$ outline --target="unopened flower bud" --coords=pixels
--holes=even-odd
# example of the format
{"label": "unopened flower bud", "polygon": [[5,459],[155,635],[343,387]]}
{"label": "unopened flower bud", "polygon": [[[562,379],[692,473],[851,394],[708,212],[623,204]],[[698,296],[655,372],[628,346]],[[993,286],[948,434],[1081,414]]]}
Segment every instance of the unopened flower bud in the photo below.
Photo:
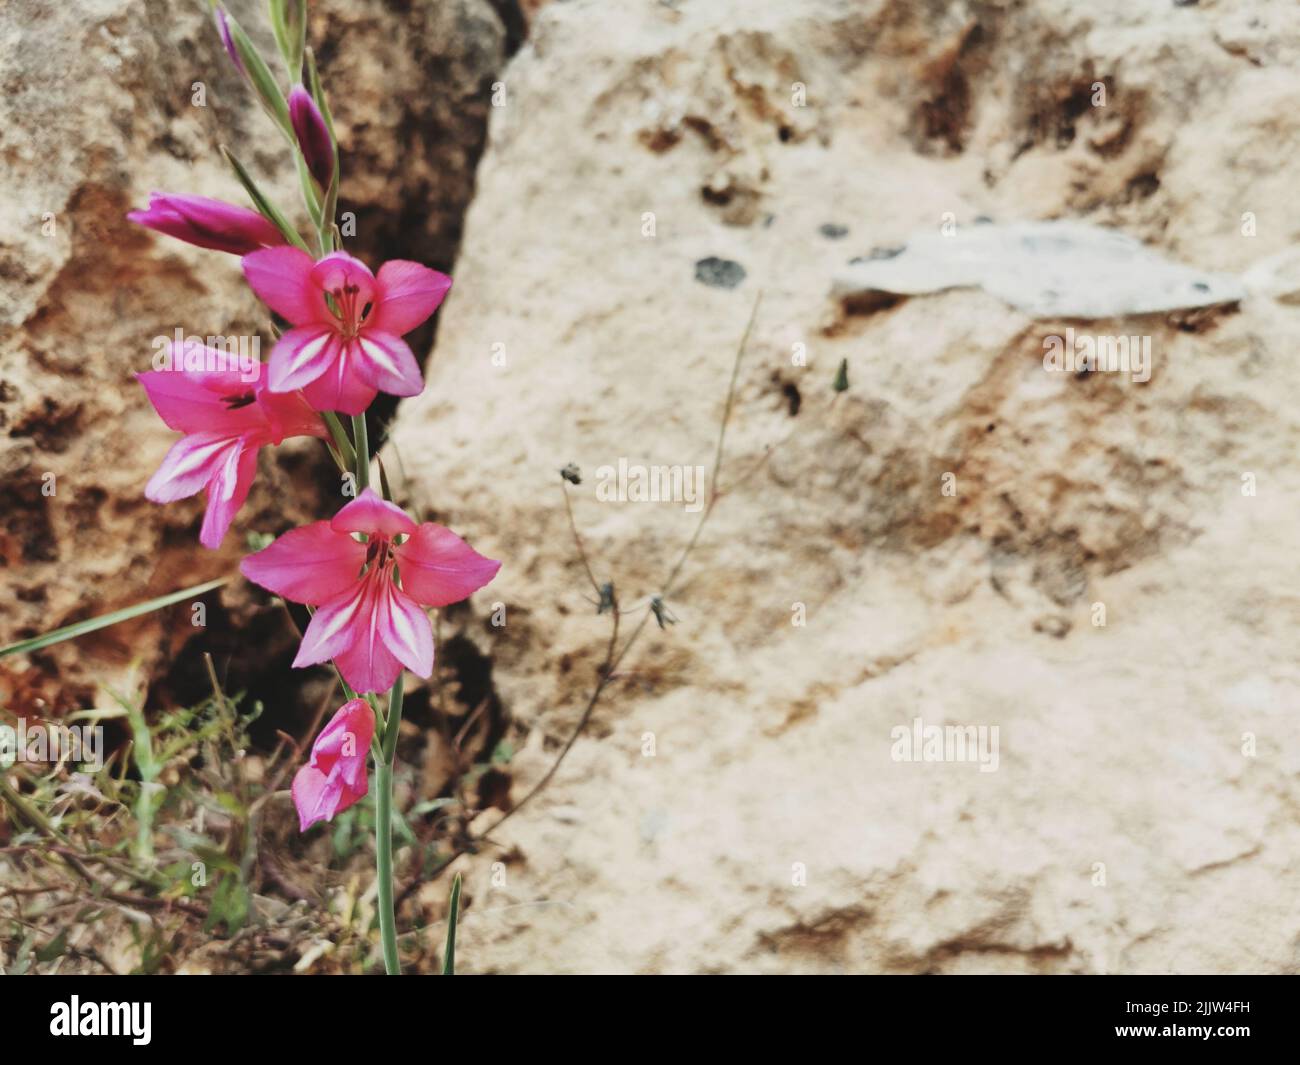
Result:
{"label": "unopened flower bud", "polygon": [[286,244],[285,238],[276,226],[257,212],[221,201],[199,196],[152,193],[148,209],[129,212],[127,218],[131,221],[197,246],[242,256],[263,248]]}
{"label": "unopened flower bud", "polygon": [[224,46],[232,61],[241,74],[246,75],[246,70],[237,50],[230,28],[229,17],[223,7],[217,5],[214,9],[214,18]]}
{"label": "unopened flower bud", "polygon": [[322,114],[308,91],[300,85],[294,87],[290,94],[288,104],[292,126],[309,171],[322,188],[328,188],[333,175],[334,155],[333,141]]}

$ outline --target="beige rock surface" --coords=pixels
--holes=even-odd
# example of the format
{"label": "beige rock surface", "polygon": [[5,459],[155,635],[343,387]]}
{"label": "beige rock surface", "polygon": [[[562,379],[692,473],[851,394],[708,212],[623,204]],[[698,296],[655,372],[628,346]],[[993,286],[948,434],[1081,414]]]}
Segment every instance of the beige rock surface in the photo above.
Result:
{"label": "beige rock surface", "polygon": [[[263,457],[261,478],[221,552],[209,554],[196,543],[202,498],[162,508],[143,499],[143,487],[174,437],[153,413],[130,374],[149,368],[154,336],[252,334],[265,328],[265,312],[246,287],[235,260],[147,233],[123,218],[155,188],[246,202],[216,150],[227,142],[287,207],[297,202],[288,154],[230,64],[202,4],[174,2],[16,0],[0,9],[0,153],[6,191],[0,217],[0,561],[5,606],[0,615],[0,645],[233,571],[248,529],[277,529],[318,516],[332,476],[317,444],[302,440]],[[349,248],[369,259],[405,256],[450,269],[484,136],[491,81],[504,60],[505,30],[488,0],[393,5],[328,1],[313,5],[311,32],[338,120],[346,174],[341,207],[357,214],[357,240]],[[94,685],[136,655],[153,674],[193,635],[186,610],[179,609],[44,652],[35,675],[13,659],[0,666],[0,704],[26,711],[84,705]],[[244,0],[229,5],[267,55],[274,55],[263,5]],[[58,672],[53,687],[32,678]],[[54,495],[41,491],[53,473]]]}
{"label": "beige rock surface", "polygon": [[[1300,760],[1295,739],[1299,424],[1293,410],[1300,311],[1260,294],[1219,312],[1104,322],[1035,323],[980,292],[953,292],[874,308],[833,306],[826,297],[835,267],[941,223],[1072,218],[1123,229],[1179,262],[1238,273],[1300,240],[1293,190],[1300,186],[1300,19],[1292,8],[1246,0],[1179,7],[1127,3],[691,2],[576,2],[544,6],[507,72],[424,396],[401,407],[396,436],[413,491],[505,568],[474,609],[506,603],[507,626],[475,630],[520,737],[514,798],[540,777],[577,718],[606,638],[569,535],[555,470],[573,460],[586,474],[573,503],[598,580],[615,579],[626,607],[655,591],[698,519],[681,504],[598,501],[596,468],[629,463],[709,464],[734,350],[757,292],[764,296],[741,373],[717,508],[671,602],[680,623],[648,633],[550,787],[466,864],[468,904],[457,957],[464,971],[769,972],[1295,972],[1300,966]],[[1042,337],[1065,329],[1152,337],[1153,378],[1046,373]],[[924,723],[997,727],[999,767],[895,761],[891,729]],[[695,281],[699,260],[737,261],[746,277],[731,290]],[[829,387],[842,358],[852,385],[837,399]]]}

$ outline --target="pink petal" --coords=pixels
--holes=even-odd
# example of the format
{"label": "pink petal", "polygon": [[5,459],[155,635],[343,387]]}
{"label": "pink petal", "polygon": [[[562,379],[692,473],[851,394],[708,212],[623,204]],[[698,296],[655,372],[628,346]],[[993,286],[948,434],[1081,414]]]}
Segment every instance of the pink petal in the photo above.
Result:
{"label": "pink petal", "polygon": [[399,534],[413,534],[418,526],[407,514],[393,503],[383,500],[373,488],[367,487],[351,502],[341,508],[330,522],[330,527],[338,533],[354,533],[378,534],[390,538]]}
{"label": "pink petal", "polygon": [[446,275],[414,262],[401,260],[394,260],[382,264],[377,279],[380,296],[368,322],[372,328],[400,336],[412,330],[429,318],[441,303],[452,284],[452,279]]}
{"label": "pink petal", "polygon": [[365,790],[365,774],[368,749],[374,734],[375,722],[373,711],[365,700],[355,698],[343,704],[316,738],[312,748],[310,763],[327,773],[337,772],[349,787]]}
{"label": "pink petal", "polygon": [[207,487],[208,504],[199,538],[202,545],[214,550],[219,547],[235,515],[246,500],[257,470],[258,445],[241,442],[240,448],[230,450],[226,459],[215,472]]}
{"label": "pink petal", "polygon": [[[317,608],[305,632],[298,651],[291,665],[296,668],[317,664],[342,656],[344,652],[368,641],[374,642],[376,594],[376,578],[371,574]],[[357,692],[378,690],[358,687],[345,671],[344,677]]]}
{"label": "pink petal", "polygon": [[365,382],[356,370],[357,348],[355,342],[346,346],[341,354],[323,375],[303,388],[303,395],[316,410],[330,410],[349,415],[362,414],[376,397],[377,390]]}
{"label": "pink petal", "polygon": [[367,326],[357,337],[358,356],[356,360],[356,372],[361,379],[378,390],[393,395],[405,397],[418,395],[425,385],[411,348],[399,337]]}
{"label": "pink petal", "polygon": [[249,579],[286,599],[311,604],[322,604],[345,592],[355,584],[368,548],[345,534],[335,532],[325,520],[287,532],[268,547],[245,558],[240,565],[241,572]]}
{"label": "pink petal", "polygon": [[281,336],[271,355],[268,378],[268,390],[278,393],[291,392],[302,388],[324,375],[339,357],[342,349],[341,337],[332,325],[311,324],[289,330]]}
{"label": "pink petal", "polygon": [[331,819],[340,808],[342,787],[341,781],[329,779],[323,772],[309,764],[300,767],[293,779],[291,793],[300,820],[300,831],[304,832],[312,825],[318,822]]}
{"label": "pink petal", "polygon": [[447,528],[433,523],[422,523],[409,540],[395,548],[403,588],[417,601],[427,606],[440,607],[462,600],[491,581],[499,570],[501,563],[482,556]]}
{"label": "pink petal", "polygon": [[335,657],[335,663],[346,680],[355,690],[362,693],[386,691],[392,687],[402,670],[402,665],[387,648],[375,631],[371,630],[369,639],[357,642]]}
{"label": "pink petal", "polygon": [[159,468],[146,484],[145,497],[154,502],[165,503],[192,496],[205,487],[232,454],[237,454],[241,446],[240,438],[218,433],[196,433],[184,436],[172,446]]}
{"label": "pink petal", "polygon": [[263,412],[270,436],[269,442],[277,445],[287,438],[306,435],[328,438],[328,431],[320,415],[307,402],[300,392],[276,393],[262,386],[257,392],[257,400]]}
{"label": "pink petal", "polygon": [[434,650],[431,622],[424,611],[411,597],[388,581],[380,595],[376,613],[380,638],[395,658],[418,676],[426,678],[433,672]]}
{"label": "pink petal", "polygon": [[368,782],[363,773],[359,786],[353,786],[339,775],[327,775],[310,763],[301,767],[295,775],[291,789],[292,796],[300,819],[300,831],[305,831],[317,822],[331,820],[334,816],[350,807],[366,795]]}
{"label": "pink petal", "polygon": [[312,284],[321,291],[338,295],[349,287],[355,288],[355,306],[358,316],[363,308],[374,301],[377,290],[375,277],[364,263],[345,252],[338,251],[326,256],[314,265],[310,276]]}
{"label": "pink petal", "polygon": [[[224,431],[239,433],[255,427],[262,421],[260,411],[241,401],[245,395],[252,397],[258,378],[244,380],[240,370],[184,370],[184,346],[173,343],[170,349],[171,369],[147,371],[136,375],[156,411],[169,428],[188,433]],[[198,352],[203,360],[226,355],[204,347]],[[213,360],[209,365],[221,365]]]}
{"label": "pink petal", "polygon": [[314,262],[309,254],[293,245],[254,251],[241,259],[243,272],[254,291],[269,307],[294,325],[332,321],[322,290],[311,281]]}
{"label": "pink petal", "polygon": [[347,683],[358,693],[378,692],[390,688],[401,670],[401,663],[385,643],[384,632],[388,626],[386,615],[391,608],[387,593],[392,584],[384,571],[372,571],[353,591],[344,593],[318,609],[307,629],[293,665],[299,667],[320,663],[332,658]]}

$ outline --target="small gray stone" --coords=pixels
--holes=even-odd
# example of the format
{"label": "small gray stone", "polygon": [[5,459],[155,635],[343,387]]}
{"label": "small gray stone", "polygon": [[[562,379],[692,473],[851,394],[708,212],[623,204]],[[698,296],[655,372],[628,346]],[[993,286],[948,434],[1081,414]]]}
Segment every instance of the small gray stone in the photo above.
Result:
{"label": "small gray stone", "polygon": [[729,289],[737,287],[746,277],[746,270],[737,262],[710,256],[695,263],[695,280],[709,286]]}

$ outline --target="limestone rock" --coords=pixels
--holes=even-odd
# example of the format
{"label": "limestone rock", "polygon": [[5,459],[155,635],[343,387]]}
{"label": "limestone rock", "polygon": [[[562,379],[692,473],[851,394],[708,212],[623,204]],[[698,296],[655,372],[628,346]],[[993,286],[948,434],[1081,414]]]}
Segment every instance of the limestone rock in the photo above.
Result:
{"label": "limestone rock", "polygon": [[[1152,379],[1045,371],[1042,340],[1072,323],[1033,320],[987,294],[967,290],[847,310],[826,298],[827,279],[846,258],[898,246],[951,211],[960,225],[1068,219],[1119,230],[1172,260],[1233,274],[1296,243],[1300,116],[1293,104],[1300,14],[1259,0],[1173,5],[825,0],[608,3],[580,0],[543,7],[506,74],[425,394],[401,407],[395,441],[410,477],[405,490],[505,566],[472,610],[504,603],[507,625],[477,634],[518,731],[514,799],[542,776],[580,713],[608,635],[570,538],[557,470],[579,464],[573,507],[597,581],[615,580],[623,605],[644,610],[696,527],[687,503],[602,501],[600,467],[703,464],[725,491],[669,603],[679,623],[649,629],[548,790],[492,837],[499,846],[463,863],[469,901],[457,955],[465,971],[1295,972],[1299,758],[1294,740],[1296,603],[1298,317],[1278,301],[1087,323],[1096,333],[1151,337]],[[903,761],[897,745],[915,723],[998,729],[998,763]],[[737,342],[761,290],[720,474],[712,468],[714,439]],[[711,258],[744,268],[734,288],[698,283],[696,264]],[[837,396],[830,383],[846,357],[851,388]]]}

